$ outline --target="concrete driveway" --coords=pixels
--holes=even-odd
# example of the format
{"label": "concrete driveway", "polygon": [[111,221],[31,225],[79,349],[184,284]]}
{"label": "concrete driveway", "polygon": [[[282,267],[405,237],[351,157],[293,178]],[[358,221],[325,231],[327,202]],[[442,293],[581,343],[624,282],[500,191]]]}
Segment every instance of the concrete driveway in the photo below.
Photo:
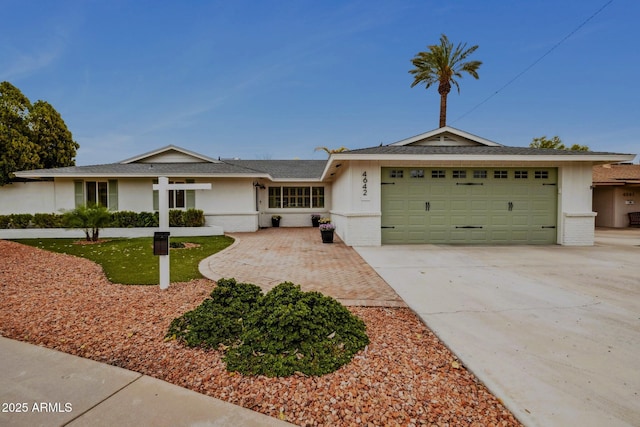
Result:
{"label": "concrete driveway", "polygon": [[594,247],[530,246],[457,246],[411,245],[356,248],[361,255],[390,285],[476,376],[494,392],[525,425],[532,426],[640,426],[640,230],[598,230]]}

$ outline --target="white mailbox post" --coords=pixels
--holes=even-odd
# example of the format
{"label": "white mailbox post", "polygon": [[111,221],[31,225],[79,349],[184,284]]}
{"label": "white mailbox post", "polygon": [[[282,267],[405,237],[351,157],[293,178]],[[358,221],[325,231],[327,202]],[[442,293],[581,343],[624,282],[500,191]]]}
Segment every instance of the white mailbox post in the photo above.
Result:
{"label": "white mailbox post", "polygon": [[[164,232],[169,232],[169,190],[211,190],[211,184],[209,183],[194,184],[196,183],[186,184],[169,184],[169,177],[158,177],[158,184],[153,184],[153,190],[158,190],[159,214],[159,231]],[[159,272],[160,278],[159,283],[161,289],[168,289],[170,282],[170,273],[169,252],[167,249],[167,255],[159,255]]]}

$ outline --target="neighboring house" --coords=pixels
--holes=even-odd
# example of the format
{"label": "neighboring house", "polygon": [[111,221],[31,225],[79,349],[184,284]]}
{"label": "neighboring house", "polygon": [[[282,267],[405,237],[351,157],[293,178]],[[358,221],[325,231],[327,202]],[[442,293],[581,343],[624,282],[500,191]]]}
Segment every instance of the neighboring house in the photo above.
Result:
{"label": "neighboring house", "polygon": [[628,212],[640,212],[640,164],[611,164],[593,166],[593,209],[597,214],[595,226],[622,228],[629,226]]}
{"label": "neighboring house", "polygon": [[222,227],[226,232],[253,231],[269,226],[272,215],[282,215],[281,226],[310,226],[310,214],[317,213],[331,217],[339,236],[348,246],[410,243],[541,244],[592,245],[594,238],[594,216],[590,190],[593,165],[633,160],[635,155],[507,147],[451,127],[445,127],[388,145],[330,154],[328,161],[302,160],[217,160],[172,145],[113,164],[16,172],[18,179],[37,181],[19,182],[0,188],[0,214],[27,212],[57,212],[88,202],[99,202],[114,210],[151,211],[159,207],[151,185],[163,175],[173,182],[212,183],[212,190],[173,191],[170,196],[170,208],[196,208],[204,210],[207,224]]}

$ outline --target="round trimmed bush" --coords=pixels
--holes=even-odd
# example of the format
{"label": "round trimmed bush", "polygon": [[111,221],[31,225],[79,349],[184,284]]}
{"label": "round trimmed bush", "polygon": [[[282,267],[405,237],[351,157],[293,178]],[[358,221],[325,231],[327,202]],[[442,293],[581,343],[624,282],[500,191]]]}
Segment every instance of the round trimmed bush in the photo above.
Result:
{"label": "round trimmed bush", "polygon": [[300,287],[289,282],[285,282],[275,287],[260,300],[248,317],[238,343],[227,350],[224,360],[227,364],[227,369],[249,375],[286,376],[299,372],[308,375],[321,375],[332,372],[349,362],[355,354],[369,343],[364,322],[350,312],[336,300],[317,292],[301,292]]}
{"label": "round trimmed bush", "polygon": [[178,338],[190,347],[199,346],[210,348],[217,348],[220,344],[229,345],[235,342],[242,331],[244,320],[249,314],[262,296],[261,289],[256,285],[244,283],[238,283],[233,279],[220,279],[208,299],[195,309],[186,313],[172,321],[166,336]]}

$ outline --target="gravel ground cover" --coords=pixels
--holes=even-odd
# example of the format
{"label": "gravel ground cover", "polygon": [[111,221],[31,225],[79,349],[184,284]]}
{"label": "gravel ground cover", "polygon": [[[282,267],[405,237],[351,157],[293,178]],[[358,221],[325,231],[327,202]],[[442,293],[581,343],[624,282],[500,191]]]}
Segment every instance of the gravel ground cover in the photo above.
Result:
{"label": "gravel ground cover", "polygon": [[211,292],[215,283],[204,279],[172,284],[168,290],[162,292],[158,286],[128,286],[109,283],[100,266],[88,260],[50,252],[8,241],[0,241],[0,335],[129,369],[302,426],[400,426],[423,425],[454,426],[517,426],[521,425],[505,407],[474,377],[408,308],[353,307],[349,309],[365,321],[371,342],[367,348],[356,355],[352,362],[333,373],[320,377],[295,376],[284,378],[248,377],[226,371],[220,352],[186,348],[178,342],[163,339],[171,320],[200,304]]}

